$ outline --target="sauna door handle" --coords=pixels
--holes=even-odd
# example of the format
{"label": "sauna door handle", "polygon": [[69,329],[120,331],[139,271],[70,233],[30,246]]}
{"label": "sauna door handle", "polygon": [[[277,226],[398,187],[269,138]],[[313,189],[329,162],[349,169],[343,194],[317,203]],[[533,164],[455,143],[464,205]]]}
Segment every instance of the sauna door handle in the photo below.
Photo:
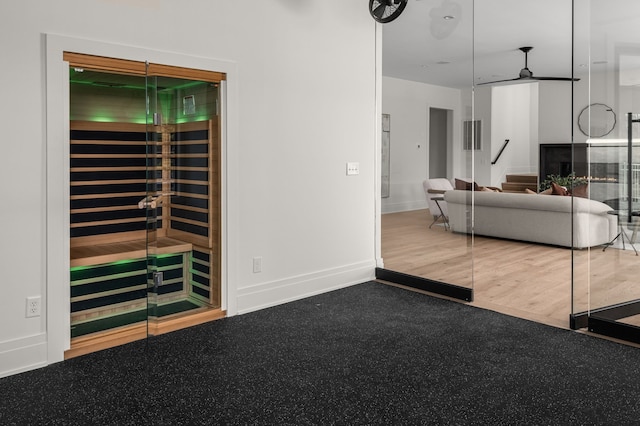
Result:
{"label": "sauna door handle", "polygon": [[162,204],[162,195],[158,196],[148,196],[139,201],[138,206],[139,209],[150,208],[155,208]]}

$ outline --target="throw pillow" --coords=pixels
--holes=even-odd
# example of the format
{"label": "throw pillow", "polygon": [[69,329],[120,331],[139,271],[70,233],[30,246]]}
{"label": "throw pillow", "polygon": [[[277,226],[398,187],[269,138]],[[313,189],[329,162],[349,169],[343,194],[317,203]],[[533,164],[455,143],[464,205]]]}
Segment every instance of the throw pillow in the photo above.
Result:
{"label": "throw pillow", "polygon": [[561,195],[563,196],[570,195],[568,191],[563,187],[559,185],[552,181],[551,186],[552,190],[551,194],[554,195]]}
{"label": "throw pillow", "polygon": [[455,189],[458,190],[464,190],[471,191],[469,190],[479,191],[480,189],[476,182],[469,182],[455,178]]}

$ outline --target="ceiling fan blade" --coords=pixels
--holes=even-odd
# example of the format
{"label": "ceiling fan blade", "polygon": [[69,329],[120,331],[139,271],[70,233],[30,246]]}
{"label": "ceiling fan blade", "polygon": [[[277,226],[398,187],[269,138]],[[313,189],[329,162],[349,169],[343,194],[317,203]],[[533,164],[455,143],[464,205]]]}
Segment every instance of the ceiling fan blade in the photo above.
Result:
{"label": "ceiling fan blade", "polygon": [[535,76],[530,78],[533,80],[553,81],[580,81],[580,79],[579,78],[561,77],[541,77]]}
{"label": "ceiling fan blade", "polygon": [[386,8],[386,6],[385,2],[380,2],[378,6],[372,11],[372,13],[376,18],[381,19],[382,19],[383,16]]}
{"label": "ceiling fan blade", "polygon": [[485,85],[499,83],[516,81],[523,80],[527,80],[528,78],[527,79],[518,77],[518,78],[509,79],[493,81],[489,82],[478,83],[476,84],[477,86],[481,85]]}

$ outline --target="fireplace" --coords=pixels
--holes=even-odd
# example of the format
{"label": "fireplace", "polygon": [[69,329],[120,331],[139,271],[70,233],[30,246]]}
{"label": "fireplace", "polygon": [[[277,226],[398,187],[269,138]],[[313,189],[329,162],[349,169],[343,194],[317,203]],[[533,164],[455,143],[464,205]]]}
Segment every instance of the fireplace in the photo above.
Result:
{"label": "fireplace", "polygon": [[542,182],[550,175],[569,176],[573,171],[577,177],[585,177],[589,176],[587,159],[588,149],[588,145],[584,143],[577,144],[563,143],[557,144],[540,144],[540,152],[539,181]]}
{"label": "fireplace", "polygon": [[[540,144],[540,155],[539,178],[542,182],[549,174],[567,176],[574,171],[576,177],[585,178],[589,183],[589,198],[607,203],[614,208],[618,208],[619,199],[625,196],[621,193],[624,183],[627,164],[626,154],[627,150],[626,143],[618,143],[611,141],[603,141],[599,143],[576,143]],[[634,169],[640,165],[640,157],[633,160]]]}

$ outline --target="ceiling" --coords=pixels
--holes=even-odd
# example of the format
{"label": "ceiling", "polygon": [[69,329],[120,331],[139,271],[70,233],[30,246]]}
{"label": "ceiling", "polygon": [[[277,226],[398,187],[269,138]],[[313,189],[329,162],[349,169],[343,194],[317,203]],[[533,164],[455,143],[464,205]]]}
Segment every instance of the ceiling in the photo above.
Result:
{"label": "ceiling", "polygon": [[[577,0],[575,6],[574,57],[575,67],[572,66],[572,0],[409,0],[406,9],[396,20],[382,25],[383,37],[383,75],[403,79],[457,88],[470,87],[472,82],[479,83],[516,78],[524,65],[524,54],[517,48],[525,46],[534,46],[528,57],[528,66],[535,76],[572,77],[572,69],[575,77],[585,76],[589,70],[593,72],[612,68],[616,62],[615,51],[620,44],[640,46],[640,36],[626,31],[640,26],[640,2],[636,0]],[[454,19],[445,19],[447,15]]]}

